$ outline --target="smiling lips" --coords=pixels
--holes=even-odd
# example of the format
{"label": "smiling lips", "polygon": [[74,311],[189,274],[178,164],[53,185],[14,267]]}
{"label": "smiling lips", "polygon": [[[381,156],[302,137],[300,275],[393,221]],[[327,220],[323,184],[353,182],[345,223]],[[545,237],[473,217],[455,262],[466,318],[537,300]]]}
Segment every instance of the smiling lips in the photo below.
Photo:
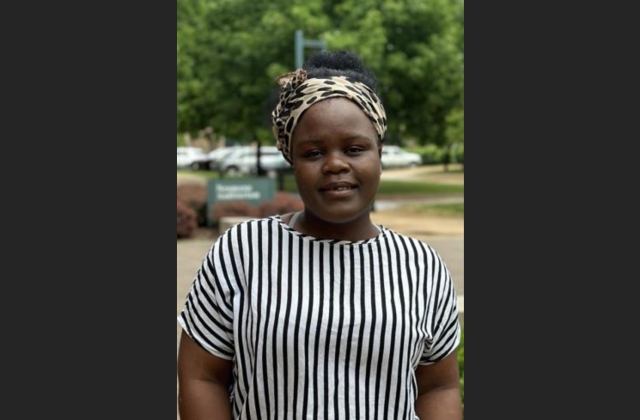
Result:
{"label": "smiling lips", "polygon": [[342,197],[343,196],[349,196],[357,187],[353,184],[345,182],[339,182],[335,183],[331,183],[323,185],[319,190],[322,193],[332,196]]}
{"label": "smiling lips", "polygon": [[349,183],[343,182],[340,182],[336,183],[332,183],[324,185],[320,188],[321,193],[322,192],[329,191],[339,191],[350,190],[356,188],[355,185]]}

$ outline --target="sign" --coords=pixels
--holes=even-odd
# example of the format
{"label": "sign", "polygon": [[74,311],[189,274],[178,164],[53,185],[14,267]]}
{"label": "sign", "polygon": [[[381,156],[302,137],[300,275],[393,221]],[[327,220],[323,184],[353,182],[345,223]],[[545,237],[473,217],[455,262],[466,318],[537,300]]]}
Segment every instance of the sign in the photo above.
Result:
{"label": "sign", "polygon": [[271,178],[245,178],[241,179],[210,179],[208,184],[207,197],[207,219],[210,226],[212,223],[212,211],[214,204],[222,202],[242,201],[257,206],[263,202],[273,200],[275,195],[275,180]]}

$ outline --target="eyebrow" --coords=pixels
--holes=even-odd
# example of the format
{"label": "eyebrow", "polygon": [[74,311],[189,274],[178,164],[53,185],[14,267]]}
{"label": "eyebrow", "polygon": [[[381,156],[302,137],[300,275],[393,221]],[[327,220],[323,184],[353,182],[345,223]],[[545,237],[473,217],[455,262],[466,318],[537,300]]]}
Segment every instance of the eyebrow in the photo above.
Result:
{"label": "eyebrow", "polygon": [[[377,138],[371,138],[365,135],[354,135],[343,138],[339,140],[343,142],[347,142],[355,140],[359,140],[370,141],[370,140],[377,141]],[[315,139],[309,139],[307,140],[303,140],[296,142],[297,146],[306,145],[317,145],[325,143],[323,140]]]}

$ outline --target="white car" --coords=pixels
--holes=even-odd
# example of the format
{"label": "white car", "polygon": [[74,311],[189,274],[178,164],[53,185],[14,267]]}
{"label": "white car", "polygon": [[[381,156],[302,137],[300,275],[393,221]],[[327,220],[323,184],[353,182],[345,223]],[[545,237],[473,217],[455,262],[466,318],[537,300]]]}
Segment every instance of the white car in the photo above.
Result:
{"label": "white car", "polygon": [[221,165],[227,157],[231,155],[235,151],[240,149],[245,146],[229,146],[225,147],[221,147],[213,150],[207,154],[208,164],[208,169],[214,171],[219,171]]}
{"label": "white car", "polygon": [[[256,175],[257,171],[257,148],[249,146],[239,148],[228,155],[220,161],[219,169],[224,173],[238,175]],[[260,162],[262,169],[268,172],[271,171],[286,170],[292,167],[285,159],[280,151],[274,146],[260,146]]]}
{"label": "white car", "polygon": [[382,150],[381,159],[383,168],[402,168],[418,166],[422,164],[422,158],[419,154],[406,151],[395,145],[383,145]]}
{"label": "white car", "polygon": [[196,147],[177,147],[177,168],[189,168],[194,170],[201,169],[206,169],[208,166],[208,160],[207,156],[205,152],[202,148]]}

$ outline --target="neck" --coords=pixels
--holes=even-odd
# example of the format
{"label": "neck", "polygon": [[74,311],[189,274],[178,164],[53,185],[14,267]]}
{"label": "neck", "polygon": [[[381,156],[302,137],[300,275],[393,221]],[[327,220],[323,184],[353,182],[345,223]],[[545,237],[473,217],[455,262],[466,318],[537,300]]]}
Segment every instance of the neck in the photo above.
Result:
{"label": "neck", "polygon": [[296,229],[305,234],[320,239],[328,239],[348,241],[352,242],[369,239],[376,237],[380,232],[378,228],[371,222],[369,211],[354,219],[342,222],[327,221],[320,218],[305,210],[300,215],[296,224]]}

